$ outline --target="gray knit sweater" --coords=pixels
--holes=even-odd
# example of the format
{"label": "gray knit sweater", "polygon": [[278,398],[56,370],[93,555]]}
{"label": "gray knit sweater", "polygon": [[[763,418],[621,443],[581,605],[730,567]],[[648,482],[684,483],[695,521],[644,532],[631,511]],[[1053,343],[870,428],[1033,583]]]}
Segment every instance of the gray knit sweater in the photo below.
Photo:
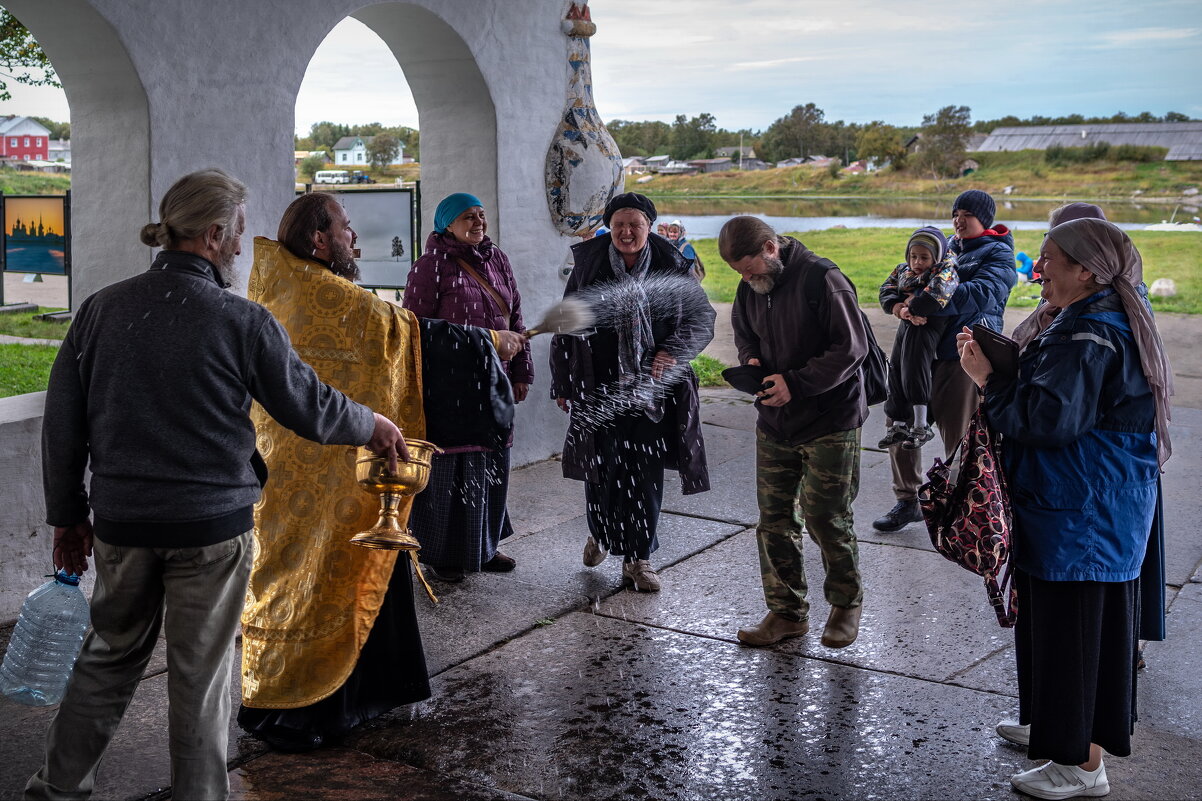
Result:
{"label": "gray knit sweater", "polygon": [[[189,253],[164,250],[147,272],[103,289],[81,303],[52,369],[43,422],[43,472],[48,524],[59,526],[76,524],[94,511],[97,537],[112,544],[163,547],[199,547],[237,535],[250,528],[251,511],[262,489],[254,468],[255,431],[247,413],[255,399],[278,421],[301,436],[325,444],[360,445],[370,439],[375,424],[371,410],[321,382],[293,350],[287,333],[264,307],[223,290],[210,263]],[[90,497],[84,483],[85,466],[91,469]]]}

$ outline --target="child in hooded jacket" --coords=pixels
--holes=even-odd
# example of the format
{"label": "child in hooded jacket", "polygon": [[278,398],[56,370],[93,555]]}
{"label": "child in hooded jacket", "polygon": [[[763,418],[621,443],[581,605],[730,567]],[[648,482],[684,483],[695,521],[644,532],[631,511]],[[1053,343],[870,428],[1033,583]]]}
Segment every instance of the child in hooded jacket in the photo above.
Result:
{"label": "child in hooded jacket", "polygon": [[879,298],[883,309],[892,315],[899,303],[905,306],[897,315],[901,320],[893,346],[888,373],[888,397],[883,408],[889,422],[886,434],[877,447],[884,449],[901,442],[903,448],[917,449],[934,437],[927,417],[932,384],[932,366],[938,343],[951,317],[934,315],[946,306],[959,284],[954,257],[948,250],[947,239],[939,229],[929,226],[916,230],[907,241],[904,262],[897,265],[880,288]]}

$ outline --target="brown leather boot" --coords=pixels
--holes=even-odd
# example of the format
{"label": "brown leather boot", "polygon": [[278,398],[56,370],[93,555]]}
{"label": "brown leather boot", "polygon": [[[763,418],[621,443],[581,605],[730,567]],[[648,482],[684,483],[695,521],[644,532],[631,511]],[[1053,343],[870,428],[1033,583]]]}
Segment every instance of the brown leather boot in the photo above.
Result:
{"label": "brown leather boot", "polygon": [[797,621],[773,612],[768,612],[760,623],[750,627],[740,628],[737,633],[738,640],[743,644],[754,647],[761,647],[774,644],[786,639],[803,635],[807,633],[809,629],[808,619]]}
{"label": "brown leather boot", "polygon": [[823,645],[832,648],[842,648],[850,645],[857,639],[862,607],[846,607],[832,606],[821,640]]}

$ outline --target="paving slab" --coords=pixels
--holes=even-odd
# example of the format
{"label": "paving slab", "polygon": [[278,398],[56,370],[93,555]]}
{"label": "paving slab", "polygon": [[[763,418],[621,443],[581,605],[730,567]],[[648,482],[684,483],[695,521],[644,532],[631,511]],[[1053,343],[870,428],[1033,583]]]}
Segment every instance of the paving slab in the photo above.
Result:
{"label": "paving slab", "polygon": [[393,761],[381,760],[346,747],[322,750],[318,759],[311,754],[287,754],[269,753],[230,772],[230,801],[342,801],[349,798],[358,801],[396,801],[400,799],[421,799],[427,801],[528,801],[528,797],[499,791],[495,788],[446,778],[432,772]]}
{"label": "paving slab", "polygon": [[[429,671],[434,674],[536,626],[539,621],[556,618],[570,610],[587,606],[606,596],[623,591],[621,581],[621,560],[613,556],[596,569],[583,566],[580,556],[589,531],[583,514],[554,529],[528,535],[504,547],[517,562],[514,572],[503,574],[480,573],[469,575],[462,583],[431,582],[441,601],[436,607],[420,594],[416,600]],[[657,568],[683,560],[740,531],[739,526],[663,513],[659,527],[660,548],[651,559]]]}
{"label": "paving slab", "polygon": [[644,799],[967,798],[1012,798],[1007,777],[1027,765],[1021,754],[1001,744],[985,726],[1009,710],[1010,699],[798,656],[773,649],[756,650],[584,613],[577,613],[450,671],[436,682],[436,696],[419,719],[396,727],[385,721],[367,725],[348,744],[380,758],[402,761],[453,777],[543,799]]}
{"label": "paving slab", "polygon": [[[159,673],[142,679],[99,767],[94,799],[141,799],[170,786],[170,760],[168,748],[167,673]],[[0,801],[20,799],[26,780],[41,766],[46,732],[57,707],[24,707],[5,700],[0,701]],[[232,720],[240,701],[240,648],[236,653],[230,688],[231,708],[229,755],[232,762],[253,758],[267,752],[266,746],[243,733]]]}
{"label": "paving slab", "polygon": [[[981,579],[932,553],[915,549],[861,544],[860,557],[865,593],[860,638],[844,649],[828,649],[818,641],[830,608],[823,598],[821,556],[817,546],[807,540],[805,550],[806,572],[811,584],[811,633],[772,647],[786,653],[842,663],[934,681],[946,680],[1011,644],[1012,632],[999,626],[989,606]],[[596,609],[599,614],[735,643],[737,628],[759,621],[765,613],[754,531],[738,535],[664,572],[665,586],[672,589],[657,596],[625,593],[605,599]],[[991,690],[1017,696],[1012,669],[1009,683]]]}
{"label": "paving slab", "polygon": [[1166,620],[1166,640],[1147,644],[1145,650],[1147,668],[1139,673],[1137,686],[1140,726],[1148,725],[1160,730],[1195,739],[1202,737],[1202,674],[1197,667],[1202,664],[1202,594],[1202,584],[1185,584],[1172,600]]}

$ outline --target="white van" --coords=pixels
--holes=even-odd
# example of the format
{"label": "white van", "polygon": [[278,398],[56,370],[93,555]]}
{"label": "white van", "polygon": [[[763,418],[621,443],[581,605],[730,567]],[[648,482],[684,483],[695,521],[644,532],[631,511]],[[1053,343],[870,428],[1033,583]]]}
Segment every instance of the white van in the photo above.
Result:
{"label": "white van", "polygon": [[314,173],[314,183],[321,184],[349,184],[351,179],[347,170],[319,170]]}

